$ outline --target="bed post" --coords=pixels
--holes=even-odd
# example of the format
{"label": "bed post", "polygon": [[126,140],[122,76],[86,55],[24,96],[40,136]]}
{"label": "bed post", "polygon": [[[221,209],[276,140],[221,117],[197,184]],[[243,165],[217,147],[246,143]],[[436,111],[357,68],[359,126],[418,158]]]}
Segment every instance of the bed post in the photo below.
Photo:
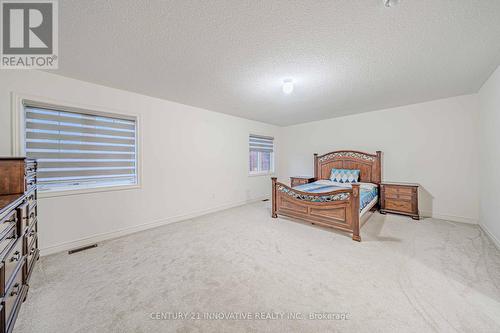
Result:
{"label": "bed post", "polygon": [[319,173],[318,166],[318,154],[316,153],[314,153],[314,176],[315,180],[318,180],[318,171]]}
{"label": "bed post", "polygon": [[351,215],[352,213],[352,224],[353,234],[352,239],[359,242],[361,241],[360,232],[360,224],[359,217],[360,213],[359,209],[360,197],[360,185],[358,184],[353,183],[352,186],[351,208],[352,210]]}
{"label": "bed post", "polygon": [[277,218],[276,207],[277,203],[276,192],[276,184],[277,180],[276,176],[271,178],[272,182],[272,218]]}
{"label": "bed post", "polygon": [[381,162],[381,158],[382,152],[380,151],[376,151],[377,158],[376,162],[377,174],[377,178],[378,178],[376,183],[379,184],[381,183],[382,174],[381,173],[382,167]]}

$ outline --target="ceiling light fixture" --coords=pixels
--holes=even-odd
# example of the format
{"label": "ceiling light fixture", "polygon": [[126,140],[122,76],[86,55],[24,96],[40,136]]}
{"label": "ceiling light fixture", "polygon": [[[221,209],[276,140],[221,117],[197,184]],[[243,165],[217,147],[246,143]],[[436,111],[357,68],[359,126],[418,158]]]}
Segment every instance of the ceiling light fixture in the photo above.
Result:
{"label": "ceiling light fixture", "polygon": [[384,5],[389,8],[392,7],[397,6],[400,2],[400,0],[384,0]]}
{"label": "ceiling light fixture", "polygon": [[285,94],[290,94],[293,92],[294,88],[294,84],[292,79],[285,79],[284,81],[283,79],[283,84],[282,89]]}

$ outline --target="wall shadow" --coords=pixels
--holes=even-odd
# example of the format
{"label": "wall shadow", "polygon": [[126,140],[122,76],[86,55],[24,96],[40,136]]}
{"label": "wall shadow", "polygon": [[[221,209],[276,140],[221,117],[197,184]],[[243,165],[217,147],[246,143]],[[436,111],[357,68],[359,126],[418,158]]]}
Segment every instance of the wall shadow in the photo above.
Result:
{"label": "wall shadow", "polygon": [[419,183],[419,194],[418,192],[419,208],[421,218],[428,218],[432,217],[433,209],[433,202],[434,198],[430,192],[423,186]]}

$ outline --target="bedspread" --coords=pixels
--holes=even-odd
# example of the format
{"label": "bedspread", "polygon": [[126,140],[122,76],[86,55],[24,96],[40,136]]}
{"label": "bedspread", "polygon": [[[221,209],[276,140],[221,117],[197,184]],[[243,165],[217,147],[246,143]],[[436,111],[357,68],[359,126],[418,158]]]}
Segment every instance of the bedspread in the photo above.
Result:
{"label": "bedspread", "polygon": [[[320,180],[315,182],[301,185],[292,188],[301,192],[315,193],[324,193],[348,188],[349,189],[353,187],[347,183],[346,184],[333,182],[328,180]],[[375,198],[378,196],[378,186],[374,184],[366,183],[360,183],[360,212]]]}

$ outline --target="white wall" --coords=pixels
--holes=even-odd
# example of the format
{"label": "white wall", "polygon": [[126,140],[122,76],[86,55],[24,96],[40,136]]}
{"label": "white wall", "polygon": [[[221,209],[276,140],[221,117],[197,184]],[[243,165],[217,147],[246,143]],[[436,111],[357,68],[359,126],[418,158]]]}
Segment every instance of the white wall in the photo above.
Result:
{"label": "white wall", "polygon": [[478,177],[478,133],[479,119],[477,94],[457,97],[361,114],[303,124],[284,128],[281,134],[281,142],[279,175],[281,180],[288,181],[287,177],[294,175],[313,175],[313,153],[326,153],[334,150],[349,149],[371,152],[383,150],[383,180],[414,182],[421,184],[420,201],[420,210],[423,215],[464,222],[477,223],[478,217],[478,184],[469,180]]}
{"label": "white wall", "polygon": [[483,228],[494,240],[500,249],[500,222],[498,212],[500,205],[500,98],[500,66],[481,89],[479,93],[480,107],[480,143],[481,153],[479,174],[480,186],[480,223]]}
{"label": "white wall", "polygon": [[5,71],[0,72],[0,156],[11,156],[11,92],[29,94],[66,102],[93,106],[125,114],[139,114],[141,118],[142,154],[142,188],[134,190],[116,191],[50,198],[44,198],[39,201],[39,231],[40,247],[45,254],[121,234],[239,204],[268,195],[271,187],[269,177],[248,177],[248,133],[276,136],[277,127],[154,98],[36,71]]}
{"label": "white wall", "polygon": [[[370,152],[383,150],[383,180],[416,182],[422,185],[420,210],[423,214],[451,220],[476,223],[479,217],[479,184],[467,180],[473,175],[485,180],[482,184],[481,223],[495,237],[500,238],[500,223],[496,223],[494,214],[495,198],[500,197],[500,178],[493,173],[500,168],[500,135],[496,130],[500,124],[499,108],[500,73],[499,69],[477,95],[470,95],[281,128],[154,98],[36,71],[2,71],[0,78],[0,156],[11,155],[11,92],[42,96],[50,99],[102,108],[125,114],[141,114],[143,173],[142,188],[135,190],[115,191],[40,199],[40,245],[45,254],[56,251],[178,220],[243,203],[268,195],[270,191],[269,177],[247,177],[248,132],[275,136],[278,149],[277,171],[282,181],[287,181],[289,176],[313,173],[313,152],[323,153],[339,149],[352,149]],[[481,176],[478,175],[479,146],[483,148]],[[479,109],[481,105],[481,143],[479,139]]]}

